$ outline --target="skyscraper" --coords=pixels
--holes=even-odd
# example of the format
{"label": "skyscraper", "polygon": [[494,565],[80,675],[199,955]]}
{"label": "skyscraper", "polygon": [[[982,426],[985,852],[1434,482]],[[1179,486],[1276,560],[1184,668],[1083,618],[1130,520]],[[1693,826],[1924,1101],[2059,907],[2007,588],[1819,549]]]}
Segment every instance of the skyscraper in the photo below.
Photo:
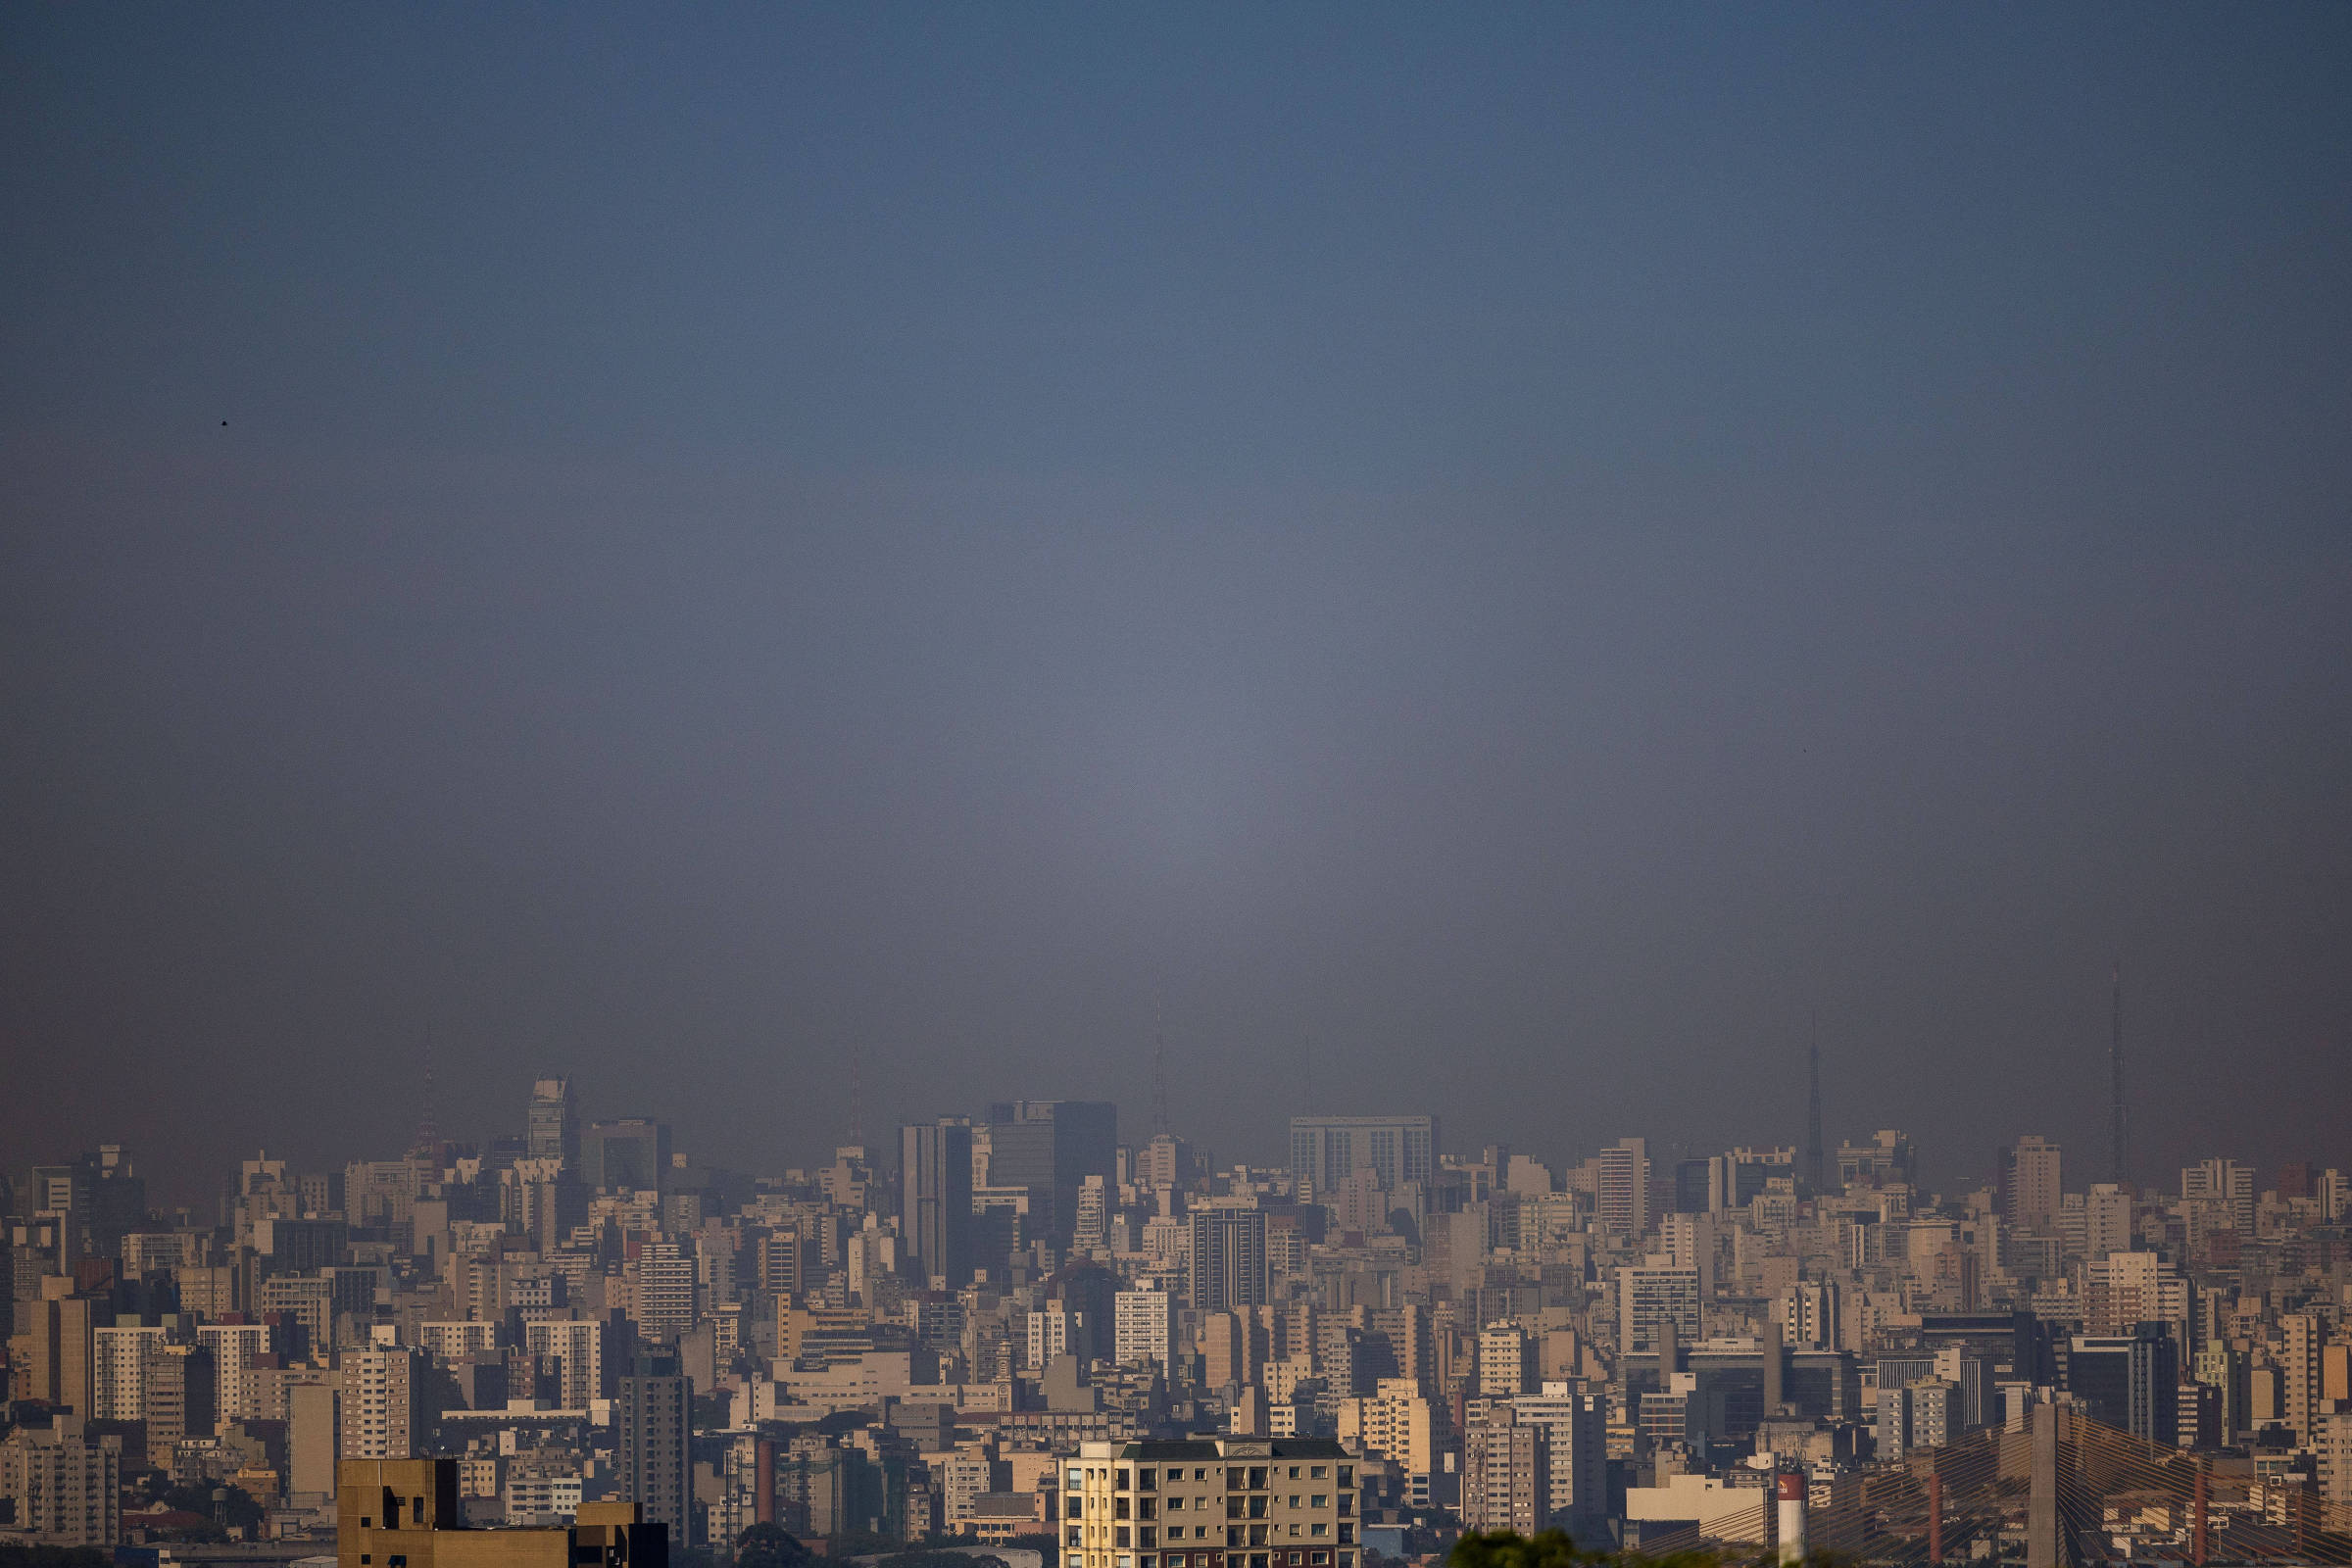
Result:
{"label": "skyscraper", "polygon": [[526,1132],[526,1153],[531,1159],[562,1159],[569,1173],[578,1174],[582,1154],[575,1100],[568,1078],[543,1078],[534,1083]]}
{"label": "skyscraper", "polygon": [[1031,1229],[1066,1253],[1075,1226],[1079,1192],[1087,1175],[1102,1175],[1107,1187],[1117,1182],[1116,1106],[1110,1102],[1068,1101],[992,1102],[987,1116],[990,1153],[987,1185],[996,1188],[1019,1187],[1028,1190]]}
{"label": "skyscraper", "polygon": [[1531,1537],[1544,1527],[1549,1515],[1549,1428],[1518,1421],[1508,1403],[1498,1403],[1465,1435],[1461,1505],[1462,1525],[1467,1531],[1508,1531]]}
{"label": "skyscraper", "polygon": [[2003,1215],[2014,1229],[2038,1234],[2054,1232],[2063,1197],[2060,1147],[2039,1136],[2028,1135],[2002,1151],[1998,1196]]}
{"label": "skyscraper", "polygon": [[1648,1190],[1649,1166],[1644,1139],[1627,1138],[1599,1152],[1597,1216],[1601,1230],[1623,1237],[1638,1237],[1648,1231]]}
{"label": "skyscraper", "polygon": [[1261,1209],[1202,1206],[1191,1214],[1193,1255],[1189,1304],[1196,1310],[1212,1311],[1265,1304],[1269,1298],[1266,1253],[1266,1215]]}
{"label": "skyscraper", "polygon": [[2066,1390],[2086,1406],[2091,1418],[2146,1441],[2170,1443],[2177,1430],[2179,1364],[2177,1344],[2161,1324],[2143,1324],[2133,1335],[2105,1337],[2078,1336],[2071,1341],[2066,1372]]}
{"label": "skyscraper", "polygon": [[935,1123],[905,1125],[901,1133],[901,1218],[903,1235],[909,1251],[908,1269],[916,1278],[942,1281],[946,1290],[958,1290],[971,1283],[973,1273],[971,1178],[973,1164],[971,1127],[962,1119],[943,1119]]}
{"label": "skyscraper", "polygon": [[1437,1118],[1427,1115],[1393,1116],[1303,1116],[1291,1119],[1291,1170],[1311,1183],[1318,1194],[1336,1191],[1349,1176],[1364,1169],[1373,1172],[1380,1190],[1388,1193],[1406,1183],[1430,1183],[1436,1167]]}
{"label": "skyscraper", "polygon": [[660,1191],[665,1183],[670,1162],[670,1133],[666,1124],[639,1118],[592,1123],[587,1132],[582,1152],[584,1182],[593,1191]]}
{"label": "skyscraper", "polygon": [[690,1386],[673,1354],[640,1356],[630,1374],[620,1379],[614,1409],[615,1481],[622,1498],[641,1504],[645,1522],[667,1524],[673,1540],[687,1541],[691,1477],[689,1442]]}
{"label": "skyscraper", "polygon": [[417,1353],[404,1348],[344,1351],[342,1358],[344,1385],[341,1397],[342,1457],[346,1459],[398,1459],[416,1456],[421,1446],[424,1432],[419,1384],[421,1369]]}

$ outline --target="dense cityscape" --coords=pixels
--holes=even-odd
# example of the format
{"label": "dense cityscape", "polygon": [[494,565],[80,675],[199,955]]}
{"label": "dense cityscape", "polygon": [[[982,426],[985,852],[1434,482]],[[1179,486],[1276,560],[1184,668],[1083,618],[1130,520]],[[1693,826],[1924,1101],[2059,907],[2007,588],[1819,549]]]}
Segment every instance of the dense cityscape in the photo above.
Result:
{"label": "dense cityscape", "polygon": [[[422,1129],[405,1155],[304,1170],[261,1152],[225,1176],[217,1211],[153,1209],[133,1152],[115,1147],[10,1175],[9,1428],[0,1458],[11,1539],[172,1557],[251,1546],[289,1559],[365,1544],[379,1497],[416,1496],[407,1531],[513,1530],[464,1541],[605,1540],[725,1560],[773,1550],[772,1530],[817,1555],[886,1554],[955,1544],[1079,1568],[1338,1568],[1441,1554],[1459,1532],[1565,1530],[1579,1541],[1644,1551],[1788,1537],[1852,1488],[2061,1411],[2148,1447],[2186,1450],[2255,1523],[2305,1500],[2320,1528],[2352,1499],[2352,1180],[2308,1162],[2262,1172],[2216,1155],[2156,1186],[2082,1178],[2088,1160],[2037,1136],[2016,1140],[1980,1186],[1925,1192],[1904,1131],[1826,1139],[1817,1114],[1801,1143],[1663,1162],[1627,1137],[1565,1168],[1505,1148],[1452,1149],[1431,1115],[1294,1117],[1286,1166],[1220,1165],[1165,1125],[1135,1137],[1107,1102],[1016,1102],[903,1127],[883,1146],[847,1142],[819,1168],[742,1173],[702,1163],[657,1120],[591,1116],[570,1080],[543,1079],[506,1135],[476,1149]],[[2190,1523],[2153,1506],[2098,1523],[2114,1552],[2181,1556]],[[2027,1554],[2023,1514],[1983,1531],[1969,1555]]]}
{"label": "dense cityscape", "polygon": [[1919,3],[879,0],[0,0],[0,1568],[2352,1568],[2352,0]]}

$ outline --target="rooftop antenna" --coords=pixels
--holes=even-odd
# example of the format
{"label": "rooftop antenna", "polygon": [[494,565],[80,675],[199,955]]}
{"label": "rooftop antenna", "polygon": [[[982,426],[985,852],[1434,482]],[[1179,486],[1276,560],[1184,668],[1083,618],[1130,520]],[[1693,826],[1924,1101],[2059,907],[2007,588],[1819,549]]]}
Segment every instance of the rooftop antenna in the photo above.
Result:
{"label": "rooftop antenna", "polygon": [[848,1139],[851,1146],[862,1147],[864,1143],[863,1122],[862,1043],[853,1041],[850,1050]]}
{"label": "rooftop antenna", "polygon": [[2111,993],[2111,1180],[2121,1188],[2127,1180],[2127,1121],[2124,1050],[2122,1029],[2120,958],[2114,966]]}
{"label": "rooftop antenna", "polygon": [[1818,1197],[1825,1189],[1825,1162],[1818,1038],[1818,1008],[1813,1013],[1812,1033],[1813,1038],[1808,1051],[1809,1090],[1806,1154],[1806,1173],[1811,1192]]}
{"label": "rooftop antenna", "polygon": [[435,1110],[436,1097],[431,1035],[428,1031],[423,1044],[420,1115],[411,1154],[437,1154],[439,1140]]}
{"label": "rooftop antenna", "polygon": [[1155,1006],[1155,1034],[1152,1062],[1152,1111],[1155,1136],[1171,1134],[1164,1044],[1164,1030],[1160,1026],[1158,1010]]}

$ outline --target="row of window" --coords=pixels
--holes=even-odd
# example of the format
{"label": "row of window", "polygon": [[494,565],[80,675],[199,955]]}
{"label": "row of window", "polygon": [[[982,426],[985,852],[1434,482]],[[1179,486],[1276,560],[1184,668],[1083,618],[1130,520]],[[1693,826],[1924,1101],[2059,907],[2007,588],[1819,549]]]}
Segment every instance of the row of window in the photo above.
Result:
{"label": "row of window", "polygon": [[1215,1551],[1172,1551],[1132,1556],[1122,1551],[1116,1559],[1118,1568],[1356,1568],[1357,1553],[1352,1550],[1292,1549],[1247,1553]]}
{"label": "row of window", "polygon": [[[1300,1465],[1280,1466],[1224,1466],[1224,1486],[1227,1491],[1267,1491],[1271,1480],[1329,1480],[1333,1467],[1324,1464]],[[1110,1467],[1071,1467],[1065,1476],[1065,1490],[1080,1491],[1087,1478],[1102,1479],[1106,1468],[1115,1491],[1158,1491],[1160,1469],[1150,1466],[1137,1467],[1132,1474],[1127,1466]],[[1187,1466],[1165,1466],[1165,1479],[1171,1486],[1188,1480]],[[1337,1484],[1344,1488],[1353,1486],[1352,1465],[1337,1465]],[[1210,1481],[1210,1466],[1196,1466],[1189,1469],[1189,1480],[1199,1483]]]}
{"label": "row of window", "polygon": [[[1096,1528],[1095,1544],[1102,1544],[1102,1535],[1108,1533],[1110,1544],[1121,1549],[1133,1545],[1149,1548],[1162,1544],[1163,1528],[1150,1525],[1119,1526]],[[1248,1526],[1225,1526],[1220,1533],[1227,1547],[1263,1546],[1286,1532],[1281,1525],[1254,1524]],[[1289,1524],[1287,1534],[1291,1538],[1332,1539],[1334,1532],[1330,1521]],[[1165,1544],[1179,1544],[1187,1540],[1187,1526],[1173,1525],[1164,1528]],[[1336,1539],[1343,1544],[1354,1543],[1354,1527],[1351,1521],[1338,1524]],[[1079,1546],[1085,1544],[1085,1527],[1075,1526],[1067,1530],[1066,1545]],[[1194,1542],[1217,1539],[1210,1526],[1189,1526]]]}

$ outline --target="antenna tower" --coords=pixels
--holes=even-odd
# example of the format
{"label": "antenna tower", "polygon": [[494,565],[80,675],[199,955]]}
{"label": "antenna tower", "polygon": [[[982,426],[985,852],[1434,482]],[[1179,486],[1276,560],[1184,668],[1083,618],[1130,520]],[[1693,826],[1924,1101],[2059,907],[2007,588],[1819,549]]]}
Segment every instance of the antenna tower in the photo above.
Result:
{"label": "antenna tower", "polygon": [[1164,1043],[1164,1032],[1157,1028],[1155,1019],[1155,1036],[1152,1060],[1152,1108],[1154,1135],[1167,1135],[1171,1133]]}
{"label": "antenna tower", "polygon": [[1808,1051],[1809,1086],[1806,1154],[1806,1173],[1811,1192],[1818,1197],[1825,1189],[1825,1161],[1817,1012],[1814,1023],[1814,1040]]}
{"label": "antenna tower", "polygon": [[850,1061],[848,1138],[852,1146],[862,1147],[864,1143],[863,1118],[863,1075],[862,1068],[863,1049],[861,1043],[853,1043],[850,1050]]}
{"label": "antenna tower", "polygon": [[2120,959],[2114,967],[2111,992],[2111,1180],[2119,1186],[2126,1185],[2128,1131],[2125,1086],[2125,1066],[2121,1009]]}
{"label": "antenna tower", "polygon": [[420,1115],[412,1152],[413,1155],[437,1154],[440,1143],[436,1114],[436,1090],[431,1037],[428,1032],[423,1046],[422,1060]]}

